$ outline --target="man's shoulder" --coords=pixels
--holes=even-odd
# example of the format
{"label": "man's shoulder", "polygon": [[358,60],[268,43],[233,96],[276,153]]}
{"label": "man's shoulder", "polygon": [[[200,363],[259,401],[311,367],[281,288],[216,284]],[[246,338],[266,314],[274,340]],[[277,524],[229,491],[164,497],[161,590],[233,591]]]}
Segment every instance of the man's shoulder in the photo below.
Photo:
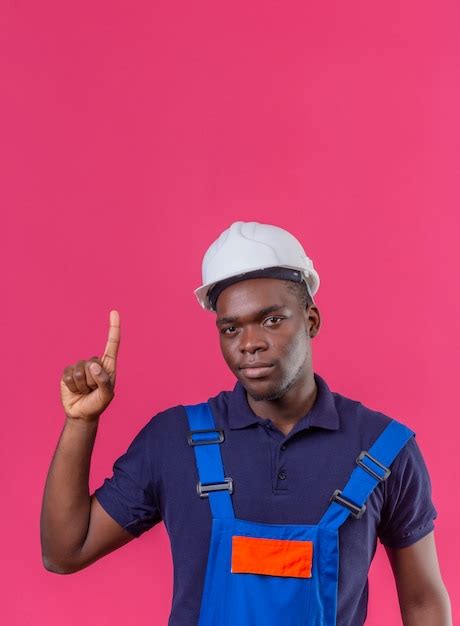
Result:
{"label": "man's shoulder", "polygon": [[209,402],[211,406],[227,404],[230,394],[234,392],[227,390],[222,390],[216,394],[201,401],[190,401],[168,407],[155,413],[145,425],[144,428],[153,434],[157,437],[164,435],[177,435],[177,433],[188,429],[188,423],[186,410],[186,406],[199,404]]}
{"label": "man's shoulder", "polygon": [[[361,402],[339,393],[334,392],[335,403],[340,416],[341,429],[346,433],[345,438],[352,443],[356,450],[369,450],[386,428],[393,420],[413,430],[407,422]],[[387,487],[398,481],[407,465],[420,466],[423,462],[414,436],[410,436],[405,443],[399,450],[391,465],[392,470],[389,479],[385,483]]]}
{"label": "man's shoulder", "polygon": [[377,422],[382,425],[389,423],[392,419],[392,417],[375,408],[363,403],[362,401],[333,390],[332,395],[333,395],[335,404],[340,415],[345,419],[351,420],[355,422],[366,421],[372,421]]}
{"label": "man's shoulder", "polygon": [[344,430],[351,430],[355,432],[359,432],[363,439],[363,443],[370,444],[392,421],[396,421],[410,428],[410,426],[405,420],[401,420],[399,416],[391,415],[351,397],[335,391],[333,393],[335,405],[340,416],[341,426]]}

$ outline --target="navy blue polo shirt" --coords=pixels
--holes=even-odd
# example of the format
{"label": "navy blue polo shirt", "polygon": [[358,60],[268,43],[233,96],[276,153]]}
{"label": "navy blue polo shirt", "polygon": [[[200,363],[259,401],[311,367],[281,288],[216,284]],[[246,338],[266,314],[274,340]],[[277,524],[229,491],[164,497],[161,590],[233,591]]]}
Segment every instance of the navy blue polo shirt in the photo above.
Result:
{"label": "navy blue polo shirt", "polygon": [[[355,460],[360,451],[368,449],[392,418],[336,392],[331,392],[325,380],[315,372],[317,395],[313,406],[286,436],[269,420],[257,416],[248,405],[245,388],[238,381],[232,391],[223,391],[209,399],[217,427],[225,431],[225,440],[220,448],[226,476],[232,477],[234,486],[233,501],[235,516],[242,519],[271,524],[317,524],[328,507],[333,491],[344,487],[355,465]],[[170,539],[174,570],[173,598],[169,626],[197,625],[205,575],[211,531],[211,513],[208,499],[199,497],[196,490],[198,478],[193,447],[187,443],[188,422],[184,406],[179,405],[156,414],[138,433],[125,452],[113,463],[113,475],[94,491],[97,499],[110,516],[136,537],[163,520]],[[367,611],[368,589],[368,570],[375,552],[377,539],[387,547],[407,547],[432,531],[437,513],[432,501],[430,478],[415,437],[411,437],[393,462],[389,479],[378,485],[368,499],[366,512],[360,520],[350,516],[338,531],[340,547],[337,626],[363,626]]]}

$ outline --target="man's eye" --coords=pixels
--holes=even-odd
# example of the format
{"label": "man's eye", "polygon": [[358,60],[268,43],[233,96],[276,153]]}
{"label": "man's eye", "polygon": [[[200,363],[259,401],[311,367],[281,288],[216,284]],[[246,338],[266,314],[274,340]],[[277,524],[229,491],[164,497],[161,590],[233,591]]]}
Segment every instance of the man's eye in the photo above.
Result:
{"label": "man's eye", "polygon": [[232,334],[226,331],[231,331],[236,329],[236,327],[232,326],[230,327],[228,327],[221,330],[222,334]]}
{"label": "man's eye", "polygon": [[[265,321],[274,320],[275,324],[282,320],[284,318],[277,316],[272,316],[266,319],[268,320]],[[274,324],[269,324],[270,326]]]}

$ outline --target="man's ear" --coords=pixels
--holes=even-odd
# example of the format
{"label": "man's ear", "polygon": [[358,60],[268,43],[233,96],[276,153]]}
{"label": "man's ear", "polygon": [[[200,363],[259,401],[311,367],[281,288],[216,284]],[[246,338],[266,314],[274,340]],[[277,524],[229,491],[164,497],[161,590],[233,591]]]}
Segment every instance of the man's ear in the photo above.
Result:
{"label": "man's ear", "polygon": [[310,338],[316,337],[319,332],[321,325],[321,317],[319,309],[316,305],[310,305],[306,313],[308,317],[308,322],[309,334]]}

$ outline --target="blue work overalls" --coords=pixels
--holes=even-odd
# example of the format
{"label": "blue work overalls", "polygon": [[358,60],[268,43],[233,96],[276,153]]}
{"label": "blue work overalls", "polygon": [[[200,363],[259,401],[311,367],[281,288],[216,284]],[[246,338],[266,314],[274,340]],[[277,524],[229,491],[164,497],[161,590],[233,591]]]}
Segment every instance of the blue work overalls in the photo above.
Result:
{"label": "blue work overalls", "polygon": [[356,459],[356,465],[343,489],[334,491],[327,509],[317,525],[269,524],[235,518],[232,501],[233,485],[232,478],[225,475],[219,446],[224,440],[224,432],[215,428],[214,417],[208,403],[185,406],[190,430],[187,441],[194,449],[199,479],[197,485],[198,496],[209,499],[212,517],[212,528],[198,626],[336,626],[339,556],[339,528],[351,514],[358,519],[364,514],[368,497],[380,481],[385,481],[390,473],[389,466],[414,432],[396,420],[391,420],[367,452],[363,450]]}

